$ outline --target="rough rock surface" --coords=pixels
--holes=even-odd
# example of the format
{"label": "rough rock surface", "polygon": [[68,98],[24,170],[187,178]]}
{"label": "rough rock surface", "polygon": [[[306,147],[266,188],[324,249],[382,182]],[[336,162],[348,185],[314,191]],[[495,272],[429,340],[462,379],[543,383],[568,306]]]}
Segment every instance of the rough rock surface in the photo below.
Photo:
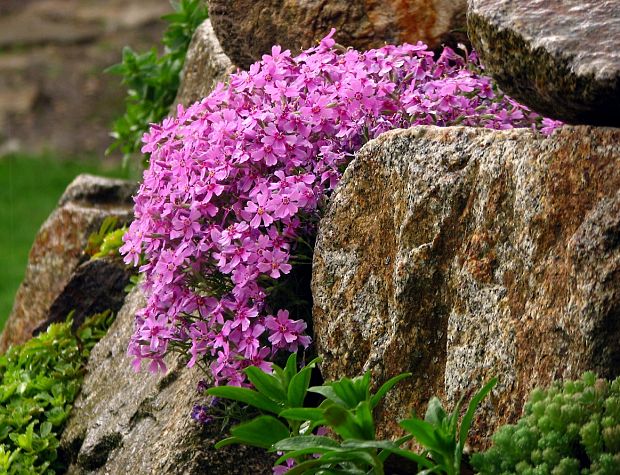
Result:
{"label": "rough rock surface", "polygon": [[234,71],[234,66],[224,52],[211,26],[211,21],[207,18],[194,33],[186,56],[180,84],[174,104],[181,104],[187,106],[209,94],[218,82],[225,81],[228,75]]}
{"label": "rough rock surface", "polygon": [[110,474],[125,473],[128,468],[135,474],[207,474],[214,475],[271,473],[272,457],[257,449],[235,446],[219,450],[213,448],[214,443],[222,437],[215,424],[201,426],[190,418],[192,406],[199,398],[195,388],[202,375],[197,368],[188,369],[178,361],[172,363],[168,375],[154,375],[144,371],[135,374],[126,353],[127,345],[133,329],[135,312],[146,302],[139,290],[135,289],[128,296],[125,304],[108,333],[94,348],[90,357],[84,382],[61,440],[60,452],[68,467],[68,474]]}
{"label": "rough rock surface", "polygon": [[323,0],[298,1],[294,0],[209,0],[209,14],[215,31],[226,53],[234,63],[243,68],[247,68],[264,54],[270,52],[272,45],[279,44],[295,53],[301,49],[312,46],[333,28],[337,29],[336,40],[342,45],[365,49],[382,46],[385,42],[396,44],[407,42],[414,43],[421,40],[433,48],[440,46],[443,42],[466,42],[465,27],[466,0],[390,0],[386,1],[370,0],[353,0],[349,1]]}
{"label": "rough rock surface", "polygon": [[366,145],[348,167],[321,223],[313,265],[314,329],[324,377],[333,378],[372,370],[379,383],[403,371],[412,371],[413,377],[400,384],[383,406],[384,433],[392,434],[398,430],[388,422],[408,415],[412,408],[423,414],[430,395],[438,394],[451,404],[462,394],[469,395],[494,375],[500,380],[480,417],[473,445],[484,445],[486,437],[501,423],[515,421],[530,390],[558,378],[578,377],[584,370],[595,370],[607,378],[620,374],[620,149],[620,129],[566,126],[547,138],[528,130],[498,131],[460,127],[448,128],[424,127],[388,132]]}
{"label": "rough rock surface", "polygon": [[507,93],[542,114],[574,124],[620,126],[620,51],[618,47],[620,36],[620,9],[617,0],[518,0],[469,0],[468,29],[471,40],[487,70]]}
{"label": "rough rock surface", "polygon": [[17,292],[13,308],[0,339],[0,352],[4,352],[9,345],[22,343],[31,337],[33,330],[46,319],[51,305],[68,283],[76,268],[84,258],[83,252],[90,234],[98,229],[106,216],[116,216],[122,221],[129,221],[133,213],[133,202],[131,197],[136,187],[135,183],[123,180],[110,179],[84,174],[77,177],[68,187],[60,199],[58,206],[42,226],[37,235],[31,249],[24,279]]}

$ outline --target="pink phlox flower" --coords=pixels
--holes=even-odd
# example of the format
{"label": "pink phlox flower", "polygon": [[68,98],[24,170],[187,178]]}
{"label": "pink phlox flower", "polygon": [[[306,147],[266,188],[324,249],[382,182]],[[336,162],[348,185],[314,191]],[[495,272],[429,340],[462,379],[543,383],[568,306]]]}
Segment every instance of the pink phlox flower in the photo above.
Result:
{"label": "pink phlox flower", "polygon": [[151,351],[157,351],[161,344],[171,336],[169,327],[168,318],[164,314],[159,316],[151,316],[147,317],[138,332],[141,339],[149,342],[149,347]]}
{"label": "pink phlox flower", "polygon": [[254,307],[249,308],[244,305],[240,305],[235,314],[234,320],[231,325],[231,328],[235,328],[239,326],[244,333],[249,327],[251,323],[251,319],[255,319],[258,315],[258,310]]}
{"label": "pink phlox flower", "polygon": [[245,219],[250,219],[249,225],[253,228],[258,228],[261,224],[266,227],[272,224],[274,220],[270,213],[273,211],[273,206],[270,206],[270,197],[265,193],[260,193],[255,197],[256,203],[253,201],[248,201],[246,207],[244,208],[247,218]]}
{"label": "pink phlox flower", "polygon": [[297,203],[301,196],[297,190],[294,190],[288,193],[281,193],[273,196],[273,215],[278,218],[285,218],[293,216],[296,214],[299,208]]}
{"label": "pink phlox flower", "polygon": [[259,271],[268,274],[273,278],[280,278],[281,273],[288,274],[293,266],[287,263],[288,259],[288,254],[282,251],[275,249],[277,250],[271,251],[267,250],[263,252],[262,261],[259,261],[257,265]]}
{"label": "pink phlox flower", "polygon": [[192,356],[187,365],[188,367],[192,367],[198,361],[196,360],[206,354],[211,340],[210,336],[210,332],[206,322],[202,321],[197,321],[190,326],[189,336],[191,340],[192,344],[190,351]]}
{"label": "pink phlox flower", "polygon": [[310,342],[309,336],[300,341],[300,335],[306,327],[306,323],[301,320],[290,320],[288,310],[278,310],[277,317],[269,316],[265,318],[265,327],[270,330],[269,340],[275,348],[281,348],[295,346],[295,349],[301,342],[302,346],[307,346]]}
{"label": "pink phlox flower", "polygon": [[265,329],[262,325],[256,324],[243,333],[239,342],[238,347],[239,352],[243,352],[244,357],[248,359],[252,358],[257,352],[260,345],[260,342],[258,338],[263,333]]}

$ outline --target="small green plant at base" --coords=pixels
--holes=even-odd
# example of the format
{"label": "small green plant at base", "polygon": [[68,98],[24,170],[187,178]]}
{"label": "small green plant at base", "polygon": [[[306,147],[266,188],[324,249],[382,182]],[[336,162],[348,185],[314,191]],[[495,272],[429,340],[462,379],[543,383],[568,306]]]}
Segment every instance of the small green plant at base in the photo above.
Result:
{"label": "small green plant at base", "polygon": [[217,448],[236,443],[255,446],[268,449],[276,442],[293,434],[298,434],[301,429],[301,422],[296,418],[277,417],[286,409],[302,407],[310,384],[311,371],[319,360],[313,360],[300,370],[297,370],[297,355],[293,353],[288,359],[284,369],[272,363],[272,374],[268,374],[258,367],[250,366],[244,370],[255,389],[229,386],[214,387],[207,390],[207,394],[220,398],[233,400],[248,405],[268,414],[263,414],[245,423],[236,426],[231,429],[232,437],[223,440],[215,444]]}
{"label": "small green plant at base", "polygon": [[620,377],[611,382],[597,378],[594,373],[588,372],[578,381],[555,382],[548,390],[535,389],[525,407],[524,416],[514,425],[503,426],[492,437],[493,445],[488,451],[472,455],[472,464],[481,474],[566,475],[620,475]]}
{"label": "small green plant at base", "polygon": [[0,359],[0,474],[53,474],[64,467],[58,467],[56,458],[59,438],[81,384],[85,364],[92,348],[105,332],[115,317],[108,311],[89,318],[74,334],[71,330],[71,320],[61,324],[51,324],[47,331],[21,345],[10,348]]}
{"label": "small green plant at base", "polygon": [[126,46],[123,50],[121,63],[111,66],[106,71],[123,77],[122,84],[127,86],[126,113],[114,122],[112,135],[116,141],[109,147],[108,153],[117,148],[122,152],[126,160],[133,154],[140,151],[142,136],[151,123],[158,122],[167,115],[176,96],[180,81],[180,77],[188,47],[194,32],[208,16],[206,6],[202,0],[182,0],[173,3],[174,12],[161,17],[169,23],[162,40],[165,50],[159,57],[156,48],[141,54]]}
{"label": "small green plant at base", "polygon": [[[376,440],[373,411],[390,389],[410,373],[404,373],[389,380],[372,394],[370,372],[354,378],[346,378],[309,388],[310,372],[319,360],[314,360],[298,372],[296,354],[289,356],[285,369],[272,364],[273,374],[267,374],[255,366],[244,369],[255,389],[235,387],[217,387],[208,389],[207,393],[213,396],[230,399],[252,406],[264,413],[231,429],[232,436],[219,442],[217,448],[236,443],[260,447],[284,454],[277,460],[275,469],[291,475],[302,474],[384,474],[386,458],[392,456],[414,462],[424,473],[459,474],[464,445],[476,408],[496,383],[495,379],[486,384],[472,399],[459,427],[458,420],[462,399],[451,414],[446,414],[437,398],[431,399],[425,420],[413,418],[402,421],[401,426],[410,433],[396,441]],[[305,407],[304,402],[308,391],[319,394],[325,398],[318,407]],[[415,438],[426,450],[422,455],[403,448],[403,444]],[[328,437],[324,433],[336,434],[336,438]]]}
{"label": "small green plant at base", "polygon": [[455,475],[461,473],[461,463],[467,437],[477,407],[497,383],[497,379],[493,378],[472,397],[459,427],[458,420],[463,401],[462,397],[458,402],[452,413],[446,413],[438,397],[433,397],[429,402],[424,420],[415,417],[401,421],[400,425],[408,432],[427,450],[427,454],[433,461],[433,466],[427,471],[422,473],[444,473],[448,475]]}

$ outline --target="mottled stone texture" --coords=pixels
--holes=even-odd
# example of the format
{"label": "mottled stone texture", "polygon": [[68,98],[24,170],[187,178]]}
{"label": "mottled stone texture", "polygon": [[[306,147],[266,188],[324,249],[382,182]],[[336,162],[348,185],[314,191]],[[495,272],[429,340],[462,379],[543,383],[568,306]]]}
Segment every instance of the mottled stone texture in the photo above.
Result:
{"label": "mottled stone texture", "polygon": [[272,45],[279,44],[295,52],[313,45],[333,28],[337,29],[336,40],[342,45],[365,49],[381,46],[386,43],[398,44],[405,42],[414,43],[421,40],[433,48],[440,46],[443,42],[466,42],[465,27],[466,0],[352,0],[348,1],[328,0],[240,0],[232,2],[228,0],[209,0],[209,12],[213,27],[226,53],[235,64],[246,69],[264,54],[270,52]]}
{"label": "mottled stone texture", "polygon": [[313,265],[314,329],[324,377],[335,378],[371,369],[378,383],[405,370],[414,375],[388,396],[381,413],[383,435],[399,431],[391,421],[407,415],[412,408],[422,414],[430,395],[437,394],[452,405],[461,394],[469,395],[494,375],[500,381],[481,412],[472,441],[474,446],[484,446],[486,438],[499,424],[516,420],[531,389],[557,378],[571,378],[591,369],[608,378],[620,374],[620,130],[615,128],[566,127],[547,138],[527,130],[495,131],[485,129],[420,127],[389,132],[366,145],[347,169],[321,223]]}
{"label": "mottled stone texture", "polygon": [[204,426],[193,421],[190,417],[193,404],[202,400],[196,391],[196,385],[203,375],[198,368],[187,369],[179,360],[169,361],[171,369],[167,375],[154,375],[144,371],[135,374],[126,353],[127,345],[133,330],[135,312],[146,303],[139,289],[134,289],[128,296],[124,305],[108,333],[93,349],[87,367],[87,372],[81,392],[76,401],[61,440],[60,455],[68,468],[67,474],[120,474],[129,471],[136,475],[156,474],[203,475],[254,474],[271,473],[273,457],[260,450],[236,446],[217,450],[212,446],[222,437],[216,424]]}
{"label": "mottled stone texture", "polygon": [[617,45],[620,38],[620,9],[617,0],[469,0],[468,21],[468,32],[473,45],[480,55],[487,72],[493,76],[507,93],[542,114],[574,124],[620,126],[620,50]]}
{"label": "mottled stone texture", "polygon": [[179,89],[173,106],[174,110],[177,104],[189,105],[207,96],[219,81],[225,81],[229,74],[233,72],[235,68],[224,52],[211,26],[211,22],[208,18],[194,33],[186,56]]}
{"label": "mottled stone texture", "polygon": [[0,352],[4,352],[10,345],[22,343],[31,337],[34,329],[47,319],[50,307],[65,287],[79,264],[86,258],[83,252],[90,234],[98,229],[106,216],[117,216],[121,222],[128,222],[133,215],[133,202],[131,198],[136,186],[133,182],[103,178],[84,174],[77,177],[69,186],[60,199],[58,206],[42,226],[37,235],[31,249],[24,279],[17,292],[13,308],[0,339]]}

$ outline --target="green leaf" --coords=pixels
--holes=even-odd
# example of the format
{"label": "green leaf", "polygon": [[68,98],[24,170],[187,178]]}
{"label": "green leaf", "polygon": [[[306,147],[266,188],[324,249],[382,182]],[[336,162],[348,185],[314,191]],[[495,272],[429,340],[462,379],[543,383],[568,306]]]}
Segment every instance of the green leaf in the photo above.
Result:
{"label": "green leaf", "polygon": [[284,370],[284,372],[286,379],[286,384],[288,385],[292,379],[297,373],[297,353],[292,353],[287,360]]}
{"label": "green leaf", "polygon": [[335,381],[329,384],[331,386],[338,397],[345,402],[345,406],[351,409],[355,408],[360,401],[364,400],[364,396],[360,398],[357,389],[353,383],[351,379],[344,377],[337,381]]}
{"label": "green leaf", "polygon": [[310,366],[306,366],[299,372],[292,377],[289,384],[287,398],[288,396],[288,405],[291,407],[302,407],[307,393],[311,377],[312,367]]}
{"label": "green leaf", "polygon": [[397,383],[406,378],[410,377],[412,373],[403,373],[392,378],[385,382],[371,398],[371,404],[372,408],[375,408],[381,400]]}
{"label": "green leaf", "polygon": [[[407,435],[402,437],[392,442],[390,441],[386,441],[397,448],[398,448],[404,443],[412,439],[414,437],[410,434]],[[381,460],[385,461],[389,455],[391,453],[383,448],[380,453],[378,455]],[[365,442],[378,442],[376,441],[362,441]],[[386,442],[384,441],[377,441],[380,442]]]}
{"label": "green leaf", "polygon": [[455,406],[447,422],[447,429],[452,439],[456,439],[457,435],[457,430],[458,418],[459,418],[463,400],[463,397],[461,397]]}
{"label": "green leaf", "polygon": [[275,377],[266,373],[259,368],[254,366],[250,366],[244,370],[250,381],[259,392],[275,402],[279,404],[286,404],[287,400],[286,394],[281,382]]}
{"label": "green leaf", "polygon": [[[395,442],[383,441],[351,440],[347,440],[342,443],[342,448],[370,449],[380,449],[408,459],[416,463],[422,467],[429,468],[433,465],[431,461],[411,451],[400,448],[399,445],[410,439],[410,436],[406,436]],[[387,457],[379,455],[379,458],[384,461]]]}
{"label": "green leaf", "polygon": [[51,423],[46,421],[47,422],[42,423],[39,431],[40,437],[45,437],[49,436],[52,430],[52,425]]}
{"label": "green leaf", "polygon": [[328,452],[319,458],[319,461],[328,462],[337,462],[350,461],[357,464],[368,465],[374,469],[373,473],[376,475],[384,475],[383,464],[375,454],[360,450],[352,450],[350,451],[336,451]]}
{"label": "green leaf", "polygon": [[373,440],[375,437],[375,428],[370,401],[362,401],[356,408],[354,417],[364,436],[363,438],[367,440]]}
{"label": "green leaf", "polygon": [[429,423],[423,420],[416,418],[402,420],[399,425],[412,434],[417,441],[427,448],[433,448],[438,446],[438,441],[433,426]]}
{"label": "green leaf", "polygon": [[272,451],[286,451],[301,450],[318,447],[331,448],[339,447],[338,443],[329,437],[313,435],[308,435],[304,436],[297,436],[285,438],[275,443],[274,443]]}
{"label": "green leaf", "polygon": [[371,375],[370,371],[366,371],[363,376],[359,377],[359,376],[352,379],[356,394],[356,398],[358,401],[369,400],[370,398],[370,393]]}
{"label": "green leaf", "polygon": [[219,449],[226,446],[236,444],[243,444],[245,443],[243,439],[236,437],[228,437],[216,443],[214,446],[217,449]]}
{"label": "green leaf", "polygon": [[297,436],[282,440],[274,444],[271,451],[281,451],[286,452],[274,464],[281,464],[289,458],[296,458],[305,455],[317,453],[324,453],[331,450],[340,449],[337,442],[327,437],[311,435],[309,436]]}
{"label": "green leaf", "polygon": [[459,442],[460,446],[463,447],[465,443],[476,409],[480,403],[494,387],[497,383],[497,378],[493,378],[474,395],[470,402],[466,413],[461,423]]}
{"label": "green leaf", "polygon": [[440,400],[436,397],[432,397],[428,404],[426,413],[425,417],[425,421],[436,427],[442,427],[443,422],[446,417],[446,413],[442,405]]}
{"label": "green leaf", "polygon": [[318,408],[291,408],[283,410],[279,413],[279,417],[291,420],[300,421],[308,421],[317,422],[323,420],[323,411]]}
{"label": "green leaf", "polygon": [[358,425],[354,417],[351,412],[338,405],[332,405],[323,411],[325,420],[334,430],[334,431],[344,439],[350,438],[359,439],[365,439],[365,434],[363,431]]}
{"label": "green leaf", "polygon": [[344,407],[348,407],[347,406],[346,402],[339,397],[331,386],[316,386],[308,388],[308,391],[320,394],[329,400]]}
{"label": "green leaf", "polygon": [[310,472],[309,470],[315,467],[323,465],[323,463],[318,459],[311,459],[298,464],[293,467],[286,472],[286,475],[302,475],[308,473],[317,473],[314,471]]}
{"label": "green leaf", "polygon": [[282,406],[263,395],[251,389],[231,386],[220,386],[207,389],[207,394],[221,398],[229,399],[241,402],[262,410],[277,414],[282,410]]}
{"label": "green leaf", "polygon": [[264,415],[255,418],[248,422],[237,425],[230,430],[233,437],[242,440],[244,444],[255,446],[267,449],[280,440],[288,438],[290,434],[289,429],[281,422],[273,416]]}

